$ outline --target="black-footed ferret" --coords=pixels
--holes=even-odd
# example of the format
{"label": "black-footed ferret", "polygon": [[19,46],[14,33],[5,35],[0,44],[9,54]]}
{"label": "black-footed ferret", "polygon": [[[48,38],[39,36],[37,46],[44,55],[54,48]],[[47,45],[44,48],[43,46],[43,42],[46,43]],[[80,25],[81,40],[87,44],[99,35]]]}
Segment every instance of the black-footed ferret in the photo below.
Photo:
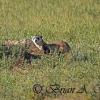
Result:
{"label": "black-footed ferret", "polygon": [[49,54],[58,53],[58,54],[62,53],[62,54],[70,52],[71,49],[68,43],[64,41],[60,41],[51,43],[49,44],[45,42],[44,41],[42,37],[43,36],[34,36],[33,35],[32,40],[35,45],[40,51],[44,51],[44,54]]}

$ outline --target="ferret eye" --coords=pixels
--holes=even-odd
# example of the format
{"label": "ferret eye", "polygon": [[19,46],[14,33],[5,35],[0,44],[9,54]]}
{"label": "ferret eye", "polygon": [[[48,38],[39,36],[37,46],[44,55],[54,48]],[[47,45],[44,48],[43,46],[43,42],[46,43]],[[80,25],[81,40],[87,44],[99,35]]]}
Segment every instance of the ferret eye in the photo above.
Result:
{"label": "ferret eye", "polygon": [[37,38],[37,40],[40,40],[40,38]]}

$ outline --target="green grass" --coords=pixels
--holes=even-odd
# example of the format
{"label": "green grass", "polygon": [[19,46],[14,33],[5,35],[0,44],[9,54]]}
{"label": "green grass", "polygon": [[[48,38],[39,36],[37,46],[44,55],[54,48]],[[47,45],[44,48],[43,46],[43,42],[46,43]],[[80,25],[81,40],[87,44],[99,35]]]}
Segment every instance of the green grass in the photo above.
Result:
{"label": "green grass", "polygon": [[[0,60],[0,100],[42,100],[42,96],[40,99],[32,90],[32,88],[34,84],[39,83],[45,86],[49,86],[51,84],[55,84],[55,83],[59,84],[63,87],[78,87],[85,84],[88,88],[89,92],[94,85],[99,84],[100,78],[100,0],[0,0],[0,42],[2,42],[6,39],[15,39],[17,40],[25,38],[29,38],[33,35],[40,34],[38,35],[43,35],[44,39],[48,42],[56,40],[66,40],[70,45],[74,56],[74,60],[68,58],[66,59],[62,57],[53,56],[48,58],[43,57],[41,60],[33,60],[31,68],[30,68],[29,64],[25,66],[25,70],[21,70],[21,74],[20,72],[10,70],[10,66],[15,62],[11,59],[7,60],[6,58]],[[89,93],[88,98],[85,95],[83,100],[100,100],[99,94],[100,94],[100,90],[99,93]],[[72,94],[68,95],[66,95],[66,98],[70,98],[70,95],[74,100],[79,100],[77,99],[79,98],[75,99],[74,98],[78,97],[78,95],[74,94],[75,96]]]}

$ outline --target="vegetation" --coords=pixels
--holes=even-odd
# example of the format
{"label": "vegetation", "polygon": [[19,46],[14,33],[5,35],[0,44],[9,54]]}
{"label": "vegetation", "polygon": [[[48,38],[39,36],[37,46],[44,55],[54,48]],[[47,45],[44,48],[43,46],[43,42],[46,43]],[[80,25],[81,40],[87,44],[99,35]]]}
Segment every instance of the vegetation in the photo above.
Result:
{"label": "vegetation", "polygon": [[[47,98],[48,95],[44,96],[44,93],[42,96],[34,93],[33,89],[33,85],[38,83],[47,87],[54,84],[58,84],[62,87],[73,87],[78,88],[86,84],[86,88],[88,91],[87,95],[86,93],[77,94],[75,93],[63,94],[67,100],[100,100],[100,90],[96,86],[100,87],[100,31],[100,0],[0,0],[0,44],[7,39],[15,39],[15,40],[31,38],[31,36],[38,34],[43,36],[45,41],[51,42],[57,40],[64,40],[68,42],[71,47],[73,56],[70,60],[70,55],[65,59],[62,55],[60,56],[55,55],[48,57],[44,56],[39,60],[33,59],[32,64],[33,65],[29,65],[25,63],[22,67],[24,69],[17,69],[14,65],[13,68],[15,69],[11,69],[14,64],[16,60],[15,58],[9,58],[7,59],[4,55],[3,59],[0,59],[0,100],[42,100],[46,98],[46,100],[52,100],[55,96],[60,97],[57,95],[51,95]],[[94,92],[93,89],[95,86],[97,93]],[[2,51],[1,45],[0,47],[0,51]],[[0,52],[1,57],[3,52]]]}

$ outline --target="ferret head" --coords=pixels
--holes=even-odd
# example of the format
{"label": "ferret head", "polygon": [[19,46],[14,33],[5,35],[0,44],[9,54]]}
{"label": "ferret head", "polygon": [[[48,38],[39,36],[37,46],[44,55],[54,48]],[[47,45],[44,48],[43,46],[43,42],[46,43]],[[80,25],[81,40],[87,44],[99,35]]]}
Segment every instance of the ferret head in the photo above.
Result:
{"label": "ferret head", "polygon": [[35,46],[41,50],[42,50],[43,43],[43,39],[42,36],[39,36],[37,35],[32,37],[32,41],[35,45]]}

